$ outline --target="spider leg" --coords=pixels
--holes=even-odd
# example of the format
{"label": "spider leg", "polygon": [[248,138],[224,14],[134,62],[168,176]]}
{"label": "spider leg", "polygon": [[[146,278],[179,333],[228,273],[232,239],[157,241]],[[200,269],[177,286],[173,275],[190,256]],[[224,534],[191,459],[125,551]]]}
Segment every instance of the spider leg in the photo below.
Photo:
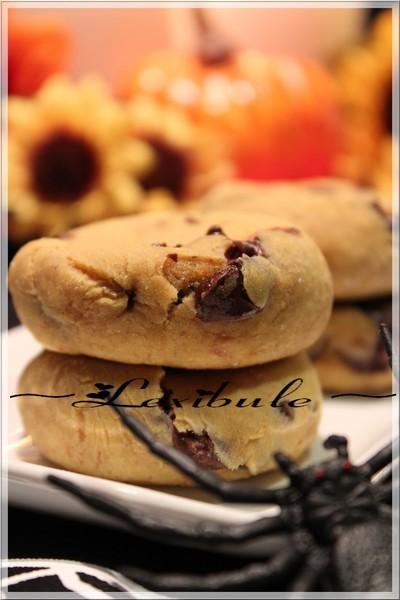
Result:
{"label": "spider leg", "polygon": [[331,435],[326,439],[324,440],[323,444],[324,448],[329,449],[336,449],[339,457],[346,459],[348,459],[347,439],[343,436],[337,435]]}
{"label": "spider leg", "polygon": [[391,462],[392,458],[392,444],[391,442],[379,451],[363,464],[358,466],[359,468],[367,470],[369,476],[373,475],[382,469]]}
{"label": "spider leg", "polygon": [[373,483],[374,496],[385,502],[391,502],[393,489],[394,487],[398,490],[398,481],[393,482],[391,478],[387,476],[384,480]]}
{"label": "spider leg", "polygon": [[[374,478],[373,482],[371,482],[375,485],[383,484],[392,482],[394,478],[393,477],[393,469],[392,464],[385,469],[381,470],[379,474],[379,478]],[[398,477],[394,480],[398,482]]]}
{"label": "spider leg", "polygon": [[159,541],[166,541],[170,543],[183,545],[187,544],[204,547],[210,544],[222,544],[243,542],[264,535],[275,533],[282,533],[285,529],[285,522],[281,515],[266,517],[247,523],[234,525],[200,521],[192,524],[188,524],[176,519],[166,518],[162,522],[141,511],[125,507],[97,493],[87,491],[72,482],[54,475],[49,475],[47,480],[55,486],[64,490],[83,501],[88,506],[117,519],[128,525],[135,534]]}
{"label": "spider leg", "polygon": [[204,489],[224,500],[230,502],[259,503],[273,503],[281,505],[285,505],[289,493],[287,488],[272,490],[253,488],[243,488],[219,478],[212,472],[201,467],[189,456],[174,447],[166,445],[155,439],[153,435],[145,425],[128,413],[124,407],[112,406],[130,432],[143,442],[152,453],[169,463],[197,483]]}
{"label": "spider leg", "polygon": [[148,588],[165,592],[172,591],[192,591],[197,592],[206,591],[239,590],[260,589],[260,585],[264,591],[266,586],[270,586],[288,578],[293,570],[297,568],[304,557],[303,553],[291,544],[289,538],[285,549],[269,560],[251,563],[240,569],[233,571],[226,571],[208,575],[178,574],[159,574],[138,569],[128,566],[118,568],[119,572],[136,582]]}
{"label": "spider leg", "polygon": [[392,519],[392,509],[390,506],[383,504],[381,504],[378,509],[380,517],[386,518],[387,519],[391,521]]}
{"label": "spider leg", "polygon": [[301,571],[295,578],[290,587],[290,591],[298,591],[303,592],[314,591],[320,577],[327,568],[330,562],[328,554],[320,547],[311,552],[309,556],[305,560],[305,564],[303,564]]}
{"label": "spider leg", "polygon": [[391,369],[392,367],[392,338],[391,331],[389,327],[386,323],[380,323],[380,333],[386,353],[388,357],[388,361],[390,366]]}
{"label": "spider leg", "polygon": [[275,452],[274,456],[275,460],[279,466],[281,471],[286,474],[294,486],[301,478],[301,470],[287,455],[282,452]]}

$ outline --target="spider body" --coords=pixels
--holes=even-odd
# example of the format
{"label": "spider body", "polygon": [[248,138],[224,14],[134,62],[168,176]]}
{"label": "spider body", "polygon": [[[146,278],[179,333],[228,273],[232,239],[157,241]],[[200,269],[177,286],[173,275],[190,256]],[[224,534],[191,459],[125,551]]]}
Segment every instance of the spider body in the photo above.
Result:
{"label": "spider body", "polygon": [[[81,499],[88,505],[129,525],[134,534],[158,541],[212,551],[217,548],[221,551],[234,547],[247,553],[246,542],[258,541],[257,560],[233,571],[215,573],[207,575],[159,574],[145,572],[132,567],[119,569],[127,576],[152,589],[166,591],[301,591],[390,592],[392,587],[391,545],[392,454],[392,443],[387,445],[359,466],[349,460],[346,438],[333,434],[325,440],[324,447],[335,452],[332,457],[316,465],[301,468],[282,452],[275,453],[275,459],[280,470],[288,479],[288,486],[276,489],[247,488],[218,478],[214,473],[199,466],[193,459],[176,448],[164,444],[155,439],[149,430],[122,407],[112,406],[130,432],[141,440],[151,452],[163,459],[189,477],[203,489],[228,502],[267,504],[275,505],[279,511],[273,516],[265,516],[246,523],[233,525],[202,521],[190,523],[174,518],[160,520],[134,508],[126,508],[98,494],[86,491],[69,481],[52,475],[47,477],[51,483]],[[382,332],[387,345],[391,350],[391,339],[387,330]]]}

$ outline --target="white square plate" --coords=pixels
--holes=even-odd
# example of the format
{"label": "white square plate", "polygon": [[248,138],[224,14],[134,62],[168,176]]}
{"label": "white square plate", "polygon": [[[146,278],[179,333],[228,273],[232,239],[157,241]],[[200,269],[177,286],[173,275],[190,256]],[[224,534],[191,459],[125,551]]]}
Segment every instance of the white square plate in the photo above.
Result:
{"label": "white square plate", "polygon": [[[75,499],[54,488],[45,481],[49,473],[57,474],[89,489],[100,492],[125,505],[134,506],[161,518],[165,515],[177,516],[185,520],[207,519],[223,523],[237,523],[249,521],[263,514],[270,514],[275,508],[264,505],[231,505],[214,500],[197,489],[183,488],[147,488],[74,473],[57,468],[43,459],[24,434],[18,412],[16,399],[8,398],[16,392],[19,375],[30,360],[40,351],[40,347],[25,328],[19,327],[8,332],[9,388],[7,397],[3,397],[8,421],[8,481],[9,501],[27,508],[47,511],[82,519],[97,520],[110,523],[108,519],[88,509]],[[322,440],[330,434],[341,434],[348,437],[352,461],[357,463],[366,459],[382,446],[389,442],[392,436],[392,398],[382,399],[332,399],[326,398],[318,438],[314,443],[305,462],[312,463],[317,461],[328,452],[322,448]],[[269,486],[277,480],[275,475],[264,475],[236,485]]]}

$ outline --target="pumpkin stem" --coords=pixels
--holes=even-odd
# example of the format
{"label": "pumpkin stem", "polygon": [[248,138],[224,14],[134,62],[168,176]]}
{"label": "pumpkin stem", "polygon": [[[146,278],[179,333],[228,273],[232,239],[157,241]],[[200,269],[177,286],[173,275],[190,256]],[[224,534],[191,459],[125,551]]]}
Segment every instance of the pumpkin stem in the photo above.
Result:
{"label": "pumpkin stem", "polygon": [[207,15],[205,10],[201,8],[192,8],[191,10],[196,26],[199,37],[198,54],[201,61],[206,65],[217,65],[229,62],[232,57],[233,51],[232,47],[221,37],[219,33],[214,30]]}

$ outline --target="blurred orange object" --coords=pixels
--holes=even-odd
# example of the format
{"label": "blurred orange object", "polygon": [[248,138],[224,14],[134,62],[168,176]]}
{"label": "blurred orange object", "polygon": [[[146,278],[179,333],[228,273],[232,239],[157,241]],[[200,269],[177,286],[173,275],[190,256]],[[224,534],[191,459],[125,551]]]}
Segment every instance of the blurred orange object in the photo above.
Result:
{"label": "blurred orange object", "polygon": [[69,52],[69,39],[61,21],[42,17],[30,18],[17,16],[15,10],[8,13],[8,93],[14,95],[29,96],[36,92],[49,76],[65,70]]}
{"label": "blurred orange object", "polygon": [[339,142],[340,121],[335,83],[325,68],[313,60],[291,56],[269,56],[257,51],[233,51],[211,29],[202,9],[192,9],[197,21],[201,41],[198,54],[162,51],[149,55],[127,76],[120,89],[122,96],[128,98],[139,92],[146,93],[162,102],[176,105],[190,114],[194,120],[216,132],[224,142],[227,155],[234,162],[238,177],[256,179],[303,178],[330,174],[333,161]]}
{"label": "blurred orange object", "polygon": [[335,171],[340,176],[352,179],[361,184],[374,185],[391,196],[392,178],[392,97],[393,93],[392,70],[392,10],[381,12],[364,42],[347,50],[340,58],[336,70],[340,93],[340,99],[344,117],[344,127],[343,144],[338,155]]}

